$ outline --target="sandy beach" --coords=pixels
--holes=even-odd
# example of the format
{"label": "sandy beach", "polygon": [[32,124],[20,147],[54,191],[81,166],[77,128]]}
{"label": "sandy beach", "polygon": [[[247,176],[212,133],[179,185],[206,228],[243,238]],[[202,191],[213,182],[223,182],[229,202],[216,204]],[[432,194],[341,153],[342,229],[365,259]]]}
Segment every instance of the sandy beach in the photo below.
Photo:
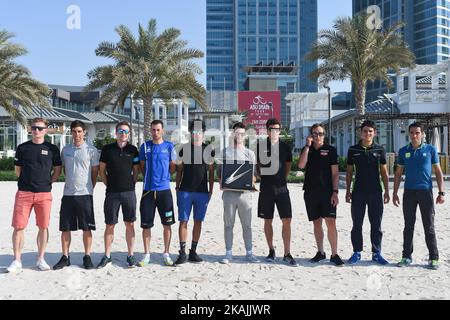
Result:
{"label": "sandy beach", "polygon": [[[307,262],[316,252],[312,224],[307,219],[301,184],[289,185],[294,215],[292,223],[292,254],[299,264],[297,268],[284,265],[280,258],[283,252],[280,219],[274,218],[274,237],[278,260],[272,264],[262,261],[268,252],[263,230],[263,221],[257,218],[257,193],[253,198],[253,233],[254,253],[262,262],[253,264],[246,263],[240,222],[237,217],[234,232],[234,261],[228,265],[218,263],[224,254],[223,226],[221,193],[216,183],[197,251],[205,261],[200,264],[187,263],[177,267],[165,267],[162,263],[162,228],[157,215],[152,233],[151,250],[152,263],[148,267],[131,269],[126,268],[126,253],[125,228],[122,222],[117,225],[112,256],[114,264],[102,270],[85,270],[81,268],[83,251],[81,230],[72,234],[71,257],[72,266],[59,271],[40,272],[35,269],[37,229],[33,213],[26,233],[23,260],[24,269],[16,274],[7,274],[5,269],[12,260],[11,225],[12,210],[17,186],[15,182],[0,182],[1,191],[0,208],[2,215],[0,226],[0,300],[17,299],[183,299],[244,299],[248,300],[259,299],[277,300],[318,299],[334,300],[347,299],[450,299],[450,199],[448,195],[446,205],[438,206],[435,220],[441,266],[439,270],[434,271],[424,268],[428,259],[420,214],[417,215],[414,243],[413,266],[406,268],[399,268],[394,265],[401,259],[403,223],[402,211],[391,203],[385,207],[383,223],[383,253],[390,265],[382,267],[371,262],[369,222],[367,217],[364,226],[364,244],[363,261],[355,266],[334,267],[328,261],[315,265]],[[60,202],[64,183],[56,183],[53,188],[53,206],[46,260],[52,267],[61,257],[60,234],[58,227]],[[339,253],[346,262],[352,252],[350,237],[351,226],[350,205],[344,201],[345,190],[341,189],[337,223],[339,235]],[[103,207],[105,188],[100,182],[94,190],[94,206],[96,217],[97,229],[93,234],[93,261],[96,266],[104,252],[103,237],[104,228]],[[178,222],[172,228],[171,256],[175,261],[178,251]],[[138,216],[136,227],[136,255],[140,259],[143,248]],[[136,190],[139,199],[143,185],[139,183]],[[192,221],[189,225],[188,247],[190,246]],[[326,239],[325,248],[328,257],[330,252],[329,245]]]}

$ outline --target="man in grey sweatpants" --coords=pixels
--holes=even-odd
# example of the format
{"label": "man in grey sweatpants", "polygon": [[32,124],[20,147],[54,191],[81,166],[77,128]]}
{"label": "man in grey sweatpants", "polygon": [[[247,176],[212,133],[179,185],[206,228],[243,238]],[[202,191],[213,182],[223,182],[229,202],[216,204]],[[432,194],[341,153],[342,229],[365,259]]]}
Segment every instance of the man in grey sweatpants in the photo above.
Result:
{"label": "man in grey sweatpants", "polygon": [[[242,225],[244,242],[246,251],[246,260],[249,262],[258,262],[258,259],[253,255],[252,248],[252,231],[251,227],[252,209],[251,204],[253,196],[251,192],[224,190],[222,196],[224,208],[224,233],[226,249],[226,253],[224,258],[220,262],[227,265],[233,259],[232,255],[233,237],[233,230],[237,210]],[[245,125],[242,123],[236,123],[233,127],[233,145],[224,149],[219,157],[224,161],[248,161],[255,163],[255,153],[244,146],[245,136]],[[219,164],[218,168],[219,176],[219,181],[221,178],[221,165]]]}

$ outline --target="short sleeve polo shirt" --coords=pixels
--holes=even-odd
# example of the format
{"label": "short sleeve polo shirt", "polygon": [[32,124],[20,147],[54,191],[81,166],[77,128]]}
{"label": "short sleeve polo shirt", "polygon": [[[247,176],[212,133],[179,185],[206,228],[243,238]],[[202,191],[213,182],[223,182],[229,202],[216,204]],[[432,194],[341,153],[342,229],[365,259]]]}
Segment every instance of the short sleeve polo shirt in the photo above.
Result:
{"label": "short sleeve polo shirt", "polygon": [[93,195],[92,172],[92,167],[99,166],[99,153],[95,146],[85,141],[83,144],[77,147],[73,144],[66,145],[62,150],[61,157],[64,168],[65,177],[64,196]]}
{"label": "short sleeve polo shirt", "polygon": [[364,147],[360,143],[349,148],[347,158],[347,165],[354,166],[355,170],[355,178],[353,186],[353,190],[357,191],[378,192],[382,192],[382,187],[380,177],[380,165],[386,165],[386,157],[384,148],[382,146],[375,144],[369,147]]}
{"label": "short sleeve polo shirt", "polygon": [[176,152],[174,146],[171,142],[164,141],[160,144],[155,144],[151,141],[147,141],[140,147],[140,161],[145,161],[144,187],[144,191],[161,191],[170,189],[170,162],[175,161],[176,159]]}
{"label": "short sleeve polo shirt", "polygon": [[139,157],[139,153],[136,147],[128,143],[124,148],[120,148],[116,142],[103,147],[99,161],[106,164],[107,184],[107,192],[121,192],[134,191],[135,187],[132,172],[134,165],[138,165],[140,161]]}
{"label": "short sleeve polo shirt", "polygon": [[319,149],[315,149],[313,146],[309,147],[308,160],[305,170],[305,180],[303,189],[306,191],[327,191],[331,192],[333,190],[332,179],[332,171],[331,169],[332,165],[338,165],[337,149],[329,145],[322,145]]}
{"label": "short sleeve polo shirt", "polygon": [[411,144],[399,149],[398,165],[405,167],[405,189],[416,190],[432,190],[432,165],[439,165],[439,160],[436,148],[434,146],[427,144],[422,144],[415,150]]}

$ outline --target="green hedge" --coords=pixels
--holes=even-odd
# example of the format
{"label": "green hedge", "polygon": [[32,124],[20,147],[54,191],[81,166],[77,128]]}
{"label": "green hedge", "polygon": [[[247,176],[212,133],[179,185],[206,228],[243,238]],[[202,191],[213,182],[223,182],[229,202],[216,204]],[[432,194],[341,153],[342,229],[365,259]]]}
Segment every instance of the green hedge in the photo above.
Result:
{"label": "green hedge", "polygon": [[0,171],[14,171],[14,158],[10,157],[11,158],[4,158],[0,159]]}

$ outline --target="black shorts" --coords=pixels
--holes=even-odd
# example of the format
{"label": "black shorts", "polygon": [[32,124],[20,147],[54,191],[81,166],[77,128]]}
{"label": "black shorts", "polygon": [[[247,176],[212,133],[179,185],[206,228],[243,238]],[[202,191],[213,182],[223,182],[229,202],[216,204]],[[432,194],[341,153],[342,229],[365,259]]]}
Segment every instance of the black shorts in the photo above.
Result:
{"label": "black shorts", "polygon": [[331,200],[332,192],[310,191],[304,191],[304,199],[306,207],[308,217],[309,221],[313,221],[322,218],[336,218],[337,207],[331,204]]}
{"label": "black shorts", "polygon": [[144,191],[141,200],[140,204],[141,222],[141,228],[146,229],[152,228],[154,224],[154,220],[156,207],[160,216],[162,225],[171,225],[175,223],[174,213],[173,206],[173,200],[172,195],[170,190],[164,190],[162,191]]}
{"label": "black shorts", "polygon": [[104,204],[105,224],[110,225],[114,225],[118,223],[119,210],[122,206],[123,222],[132,222],[136,221],[136,196],[135,191],[128,191],[126,192],[106,192]]}
{"label": "black shorts", "polygon": [[282,187],[270,187],[262,189],[259,195],[258,202],[258,217],[265,219],[270,219],[270,220],[274,218],[274,210],[276,205],[279,215],[281,219],[292,218],[292,210],[290,196],[289,191],[286,185]]}
{"label": "black shorts", "polygon": [[81,230],[85,231],[96,230],[92,195],[81,195],[77,196],[63,196],[61,201],[60,218],[60,231],[72,231]]}

